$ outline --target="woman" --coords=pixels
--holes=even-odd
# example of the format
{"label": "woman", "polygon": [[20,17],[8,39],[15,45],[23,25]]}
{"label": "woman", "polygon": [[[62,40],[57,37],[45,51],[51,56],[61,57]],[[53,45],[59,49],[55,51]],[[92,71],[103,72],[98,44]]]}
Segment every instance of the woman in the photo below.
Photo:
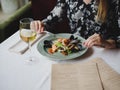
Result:
{"label": "woman", "polygon": [[47,18],[41,21],[37,20],[36,20],[31,23],[31,27],[32,29],[36,29],[37,31],[42,32],[45,30],[49,30],[48,31],[57,23],[61,21],[66,17],[68,18],[71,31],[72,34],[77,34],[85,38],[87,40],[82,44],[87,47],[98,46],[108,48],[113,48],[120,47],[120,28],[118,22],[120,18],[119,13],[120,15],[119,4],[119,0],[58,0],[56,5],[52,11],[50,13]]}

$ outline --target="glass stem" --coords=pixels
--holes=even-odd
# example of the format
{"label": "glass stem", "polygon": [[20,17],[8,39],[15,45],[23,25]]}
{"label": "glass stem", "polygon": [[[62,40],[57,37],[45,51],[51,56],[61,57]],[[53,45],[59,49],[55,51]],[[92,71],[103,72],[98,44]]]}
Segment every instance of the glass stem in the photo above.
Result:
{"label": "glass stem", "polygon": [[32,43],[28,42],[29,54],[29,58],[31,62],[32,60],[32,55],[31,48],[31,44]]}

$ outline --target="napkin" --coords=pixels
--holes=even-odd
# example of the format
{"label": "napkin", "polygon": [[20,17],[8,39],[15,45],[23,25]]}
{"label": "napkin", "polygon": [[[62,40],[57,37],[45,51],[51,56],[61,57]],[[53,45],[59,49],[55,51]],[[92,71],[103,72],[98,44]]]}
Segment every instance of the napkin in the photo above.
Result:
{"label": "napkin", "polygon": [[100,58],[94,58],[96,59],[89,60],[89,61],[78,64],[56,64],[52,65],[52,69],[51,86],[51,90],[120,90],[120,74],[118,73],[103,60]]}
{"label": "napkin", "polygon": [[[13,45],[9,48],[9,51],[20,54],[24,54],[28,49],[28,44],[23,41],[21,39],[18,41]],[[32,42],[31,41],[31,45],[33,45],[41,38],[48,33],[46,32],[43,33],[38,35],[37,35],[36,39]]]}
{"label": "napkin", "polygon": [[52,65],[52,77],[51,82],[52,80],[51,86],[51,90],[103,90],[101,83],[101,81],[99,77],[99,74],[96,67],[96,63],[92,63],[90,64],[56,64]]}

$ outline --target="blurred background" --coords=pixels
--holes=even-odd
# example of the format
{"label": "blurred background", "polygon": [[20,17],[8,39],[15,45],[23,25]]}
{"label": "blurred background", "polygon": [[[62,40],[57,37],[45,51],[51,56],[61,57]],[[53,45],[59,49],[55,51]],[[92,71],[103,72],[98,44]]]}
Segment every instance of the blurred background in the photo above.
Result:
{"label": "blurred background", "polygon": [[19,21],[21,18],[28,17],[34,17],[32,16],[31,5],[31,0],[0,0],[0,43],[2,42],[9,37],[18,30],[19,30]]}
{"label": "blurred background", "polygon": [[[19,21],[21,18],[28,17],[35,19],[33,20],[39,19],[37,20],[41,20],[45,18],[46,18],[49,13],[54,7],[57,1],[58,0],[0,0],[0,43],[7,39],[9,37],[17,31],[19,30]],[[65,23],[69,21],[66,18],[64,21],[55,25],[54,30],[52,28],[52,32],[55,33],[65,33],[70,31],[69,28],[69,27],[68,23]]]}

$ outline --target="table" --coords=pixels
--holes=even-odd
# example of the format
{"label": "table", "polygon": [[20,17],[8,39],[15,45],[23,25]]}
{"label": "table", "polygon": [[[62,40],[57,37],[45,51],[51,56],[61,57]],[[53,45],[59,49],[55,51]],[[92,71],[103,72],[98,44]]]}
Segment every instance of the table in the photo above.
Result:
{"label": "table", "polygon": [[25,54],[22,55],[11,52],[8,50],[19,38],[19,32],[17,32],[14,34],[6,40],[0,44],[0,90],[50,90],[51,78],[51,68],[52,64],[57,63],[81,63],[92,59],[98,57],[103,59],[107,63],[115,70],[119,73],[120,73],[120,49],[105,49],[97,47],[92,47],[94,48],[88,49],[88,51],[84,55],[75,59],[64,61],[54,61],[46,57],[41,55],[36,48],[39,41],[32,46],[32,50],[35,56],[37,57],[38,61],[34,63],[30,64],[26,63],[25,58],[28,54],[28,50]]}

